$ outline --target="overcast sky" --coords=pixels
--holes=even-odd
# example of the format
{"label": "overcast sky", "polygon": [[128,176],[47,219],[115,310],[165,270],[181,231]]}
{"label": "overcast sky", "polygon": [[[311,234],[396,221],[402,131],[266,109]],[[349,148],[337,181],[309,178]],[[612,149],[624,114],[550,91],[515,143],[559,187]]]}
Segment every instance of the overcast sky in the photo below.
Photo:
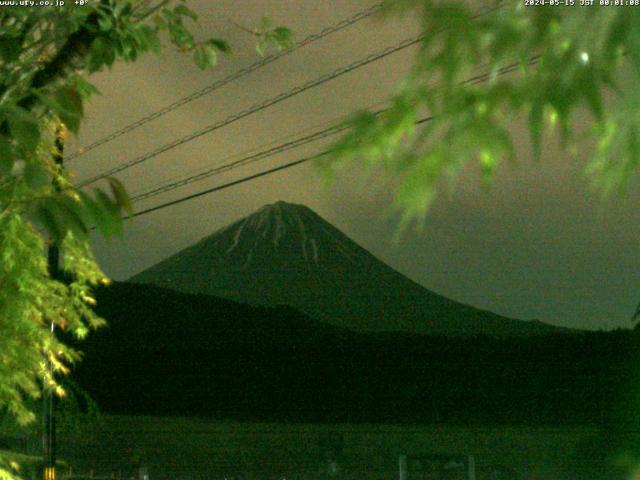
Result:
{"label": "overcast sky", "polygon": [[[640,233],[639,190],[635,181],[627,197],[603,203],[590,189],[582,171],[590,145],[579,145],[575,158],[560,149],[551,137],[539,162],[532,161],[525,129],[516,122],[517,163],[501,167],[492,189],[482,188],[473,167],[464,172],[453,192],[442,192],[429,212],[423,231],[408,231],[397,244],[393,240],[398,218],[389,208],[392,198],[385,178],[364,179],[357,165],[347,170],[328,188],[314,165],[306,164],[126,222],[124,239],[94,240],[96,253],[106,273],[121,281],[265,204],[281,200],[306,204],[392,267],[426,287],[449,298],[515,318],[538,319],[565,326],[606,329],[631,326],[630,317],[640,298]],[[188,58],[169,49],[160,57],[147,57],[133,65],[120,65],[93,78],[102,93],[89,103],[80,137],[66,148],[68,153],[257,61],[253,39],[233,23],[251,28],[265,15],[293,29],[299,40],[374,4],[363,0],[334,0],[328,3],[309,0],[219,0],[215,2],[191,0],[188,5],[201,15],[198,37],[219,36],[231,42],[234,52],[211,71],[199,71]],[[300,50],[66,164],[80,181],[213,123],[264,100],[416,34],[412,18],[366,20]],[[117,175],[132,193],[226,161],[246,151],[292,139],[364,106],[380,105],[409,68],[415,51],[407,49],[315,88],[163,154]],[[318,142],[144,201],[134,206],[139,210],[321,151],[328,143]]]}

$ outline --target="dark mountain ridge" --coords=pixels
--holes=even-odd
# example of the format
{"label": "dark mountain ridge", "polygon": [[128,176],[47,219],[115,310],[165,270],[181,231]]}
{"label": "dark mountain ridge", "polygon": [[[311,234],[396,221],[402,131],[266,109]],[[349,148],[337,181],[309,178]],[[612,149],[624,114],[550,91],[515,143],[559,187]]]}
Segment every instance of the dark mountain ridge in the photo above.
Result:
{"label": "dark mountain ridge", "polygon": [[86,353],[73,375],[107,413],[210,416],[215,418],[254,421],[333,422],[554,423],[597,423],[614,411],[626,421],[633,418],[638,396],[628,398],[621,409],[620,395],[625,386],[637,384],[637,336],[630,332],[585,332],[572,335],[555,334],[503,339],[486,336],[456,338],[380,332],[358,333],[313,320],[289,307],[253,307],[210,296],[186,294],[154,286],[117,283],[97,291],[98,311],[109,323],[77,346]]}
{"label": "dark mountain ridge", "polygon": [[156,285],[183,292],[213,295],[251,304],[268,306],[289,305],[315,319],[358,332],[401,332],[449,336],[472,335],[515,336],[550,333],[566,330],[537,321],[521,321],[508,318],[445,298],[417,284],[382,262],[307,207],[283,202],[262,207],[256,212],[220,230],[131,278],[130,282]]}

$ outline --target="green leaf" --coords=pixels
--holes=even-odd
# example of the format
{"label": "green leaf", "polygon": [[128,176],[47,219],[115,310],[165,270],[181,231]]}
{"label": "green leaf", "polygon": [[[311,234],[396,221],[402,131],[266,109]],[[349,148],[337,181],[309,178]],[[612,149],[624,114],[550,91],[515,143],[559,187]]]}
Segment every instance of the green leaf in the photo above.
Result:
{"label": "green leaf", "polygon": [[212,39],[209,39],[206,43],[214,48],[219,51],[226,54],[231,52],[231,48],[229,44],[225,41],[221,39],[217,39],[216,38]]}
{"label": "green leaf", "polygon": [[100,233],[105,236],[109,236],[111,232],[110,227],[109,215],[98,202],[94,200],[91,196],[86,193],[81,191],[77,191],[80,198],[80,202]]}
{"label": "green leaf", "polygon": [[119,38],[116,44],[116,51],[118,55],[122,56],[125,61],[131,61],[135,60],[136,56],[136,48],[135,41],[131,38],[127,37],[125,38]]}
{"label": "green leaf", "polygon": [[57,242],[61,241],[64,238],[65,230],[60,221],[58,214],[52,206],[45,201],[41,201],[37,205],[33,215],[34,220],[41,225],[50,236]]}
{"label": "green leaf", "polygon": [[76,202],[62,194],[58,194],[42,198],[37,204],[34,216],[35,220],[43,226],[55,242],[60,242],[67,236],[67,232],[72,231],[75,237],[81,239],[85,238],[88,233],[88,227],[80,205]]}
{"label": "green leaf", "polygon": [[136,31],[136,37],[140,45],[143,50],[149,50],[157,54],[161,53],[161,45],[160,40],[156,31],[145,25],[141,25]]}
{"label": "green leaf", "polygon": [[432,201],[435,192],[434,183],[441,171],[444,163],[440,152],[433,152],[420,159],[417,159],[408,171],[398,188],[395,197],[395,205],[405,212],[401,221],[401,229],[405,228],[411,220],[422,218],[425,214]]}
{"label": "green leaf", "polygon": [[96,94],[100,94],[100,93],[97,87],[88,81],[84,78],[80,76],[76,76],[74,80],[75,80],[75,86],[76,90],[83,100],[87,100],[91,95]]}
{"label": "green leaf", "polygon": [[197,66],[201,69],[203,70],[207,68],[207,57],[202,46],[198,46],[194,51],[194,61],[196,65]]}
{"label": "green leaf", "polygon": [[88,234],[87,217],[80,204],[63,194],[56,194],[42,198],[37,204],[34,217],[47,231],[54,241],[61,242],[66,236],[68,231],[73,232],[76,237],[82,239]]}
{"label": "green leaf", "polygon": [[590,109],[596,119],[601,120],[604,114],[604,109],[602,97],[601,87],[596,78],[596,72],[594,68],[590,68],[579,77],[579,82],[577,87],[581,89],[581,93],[585,98]]}
{"label": "green leaf", "polygon": [[204,69],[215,65],[217,61],[217,55],[216,50],[213,46],[207,43],[199,46],[194,50],[194,60],[196,64],[199,68]]}
{"label": "green leaf", "polygon": [[489,181],[493,176],[497,163],[497,158],[494,152],[488,149],[483,149],[480,155],[480,165],[483,178],[485,181]]}
{"label": "green leaf", "polygon": [[293,32],[289,29],[285,27],[280,26],[280,27],[275,28],[272,32],[274,40],[279,48],[284,49],[289,48],[293,43]]}
{"label": "green leaf", "polygon": [[122,219],[118,205],[109,198],[108,195],[101,190],[97,189],[95,191],[97,204],[102,208],[109,221],[109,234],[114,233],[112,234],[122,235]]}
{"label": "green leaf", "polygon": [[112,18],[108,15],[103,13],[103,14],[99,16],[98,21],[98,25],[101,31],[106,32],[110,32],[114,26]]}
{"label": "green leaf", "polygon": [[59,215],[64,217],[66,226],[73,231],[74,234],[80,238],[86,237],[89,231],[87,213],[82,208],[81,204],[64,195],[58,195],[52,199],[59,211]]}
{"label": "green leaf", "polygon": [[7,64],[16,61],[19,57],[22,50],[20,44],[19,40],[16,38],[5,36],[0,36],[0,56]]}
{"label": "green leaf", "polygon": [[31,161],[26,164],[23,175],[27,183],[30,187],[34,189],[38,189],[50,184],[50,179],[49,174],[47,169],[41,162],[35,161]]}
{"label": "green leaf", "polygon": [[211,66],[215,66],[217,62],[217,56],[216,49],[208,44],[203,46],[204,52],[206,59],[206,66],[210,67]]}
{"label": "green leaf", "polygon": [[193,36],[182,24],[178,16],[177,20],[169,24],[169,32],[172,42],[178,47],[184,49],[189,49],[193,48],[194,44]]}
{"label": "green leaf", "polygon": [[113,177],[107,177],[111,190],[116,201],[116,205],[130,214],[133,214],[133,208],[129,197],[122,183],[117,179]]}
{"label": "green leaf", "polygon": [[186,16],[190,17],[193,21],[197,21],[198,19],[198,15],[193,11],[183,4],[180,4],[173,9],[173,12],[178,15]]}
{"label": "green leaf", "polygon": [[10,131],[20,148],[28,154],[33,153],[36,149],[40,139],[40,131],[39,124],[36,117],[31,113],[26,110],[19,107],[13,107],[7,116]]}
{"label": "green leaf", "polygon": [[130,14],[132,10],[132,5],[129,1],[119,0],[119,1],[115,3],[114,16],[117,18],[126,16]]}
{"label": "green leaf", "polygon": [[14,162],[14,157],[10,142],[4,136],[0,136],[0,176],[5,177],[11,174],[13,168]]}
{"label": "green leaf", "polygon": [[62,121],[69,130],[77,135],[79,129],[81,120],[83,115],[83,103],[82,98],[78,91],[74,88],[69,86],[59,89],[56,93],[56,102],[60,105],[61,109],[58,113]]}
{"label": "green leaf", "polygon": [[87,69],[91,72],[95,72],[101,70],[104,65],[111,66],[115,60],[115,53],[112,46],[108,40],[103,37],[98,37],[91,45],[90,53],[87,57]]}
{"label": "green leaf", "polygon": [[541,137],[544,123],[543,114],[543,106],[536,102],[532,105],[529,117],[529,128],[531,136],[534,158],[539,159],[541,151]]}

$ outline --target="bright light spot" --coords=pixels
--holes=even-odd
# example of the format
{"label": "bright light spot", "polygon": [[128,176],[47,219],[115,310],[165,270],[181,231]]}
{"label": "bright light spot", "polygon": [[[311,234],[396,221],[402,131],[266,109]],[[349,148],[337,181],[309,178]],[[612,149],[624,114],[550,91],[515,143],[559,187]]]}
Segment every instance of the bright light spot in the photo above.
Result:
{"label": "bright light spot", "polygon": [[587,64],[589,61],[589,55],[588,53],[583,51],[580,55],[580,59],[583,64]]}
{"label": "bright light spot", "polygon": [[484,150],[481,153],[480,159],[481,161],[481,165],[490,171],[491,170],[495,167],[496,161],[495,157],[490,151]]}

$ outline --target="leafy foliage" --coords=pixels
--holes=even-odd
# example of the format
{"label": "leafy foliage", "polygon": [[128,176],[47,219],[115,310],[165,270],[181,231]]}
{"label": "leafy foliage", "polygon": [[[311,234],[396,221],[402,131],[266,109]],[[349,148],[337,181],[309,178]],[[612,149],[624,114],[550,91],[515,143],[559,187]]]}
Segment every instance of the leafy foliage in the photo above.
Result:
{"label": "leafy foliage", "polygon": [[[494,2],[490,7],[479,10],[474,2],[417,0],[389,1],[385,3],[387,11],[415,14],[420,18],[423,35],[413,68],[384,113],[361,112],[351,120],[352,131],[337,143],[334,166],[355,158],[363,160],[367,166],[380,168],[397,177],[396,204],[404,212],[404,223],[424,216],[442,176],[454,178],[464,164],[477,161],[486,179],[490,180],[498,164],[514,155],[512,135],[508,128],[514,118],[528,118],[528,126],[535,153],[540,153],[545,126],[557,127],[565,147],[577,136],[575,126],[575,112],[585,108],[592,120],[590,133],[599,144],[587,167],[597,185],[605,192],[623,188],[640,160],[638,141],[640,90],[635,86],[640,64],[640,10],[633,8],[581,7],[525,7],[522,1]],[[624,65],[632,70],[631,86],[619,85]],[[615,108],[607,108],[604,96],[607,90],[614,95]],[[417,127],[415,121],[427,114],[430,120]]]}
{"label": "leafy foliage", "polygon": [[2,450],[0,450],[0,480],[20,480],[20,478],[36,478],[40,468],[41,458],[37,456],[28,455]]}
{"label": "leafy foliage", "polygon": [[271,22],[267,17],[263,17],[261,23],[261,27],[254,29],[253,33],[258,39],[256,46],[256,50],[260,55],[264,55],[267,48],[271,45],[280,50],[284,50],[292,46],[294,40],[292,32],[287,27],[278,27],[272,28]]}
{"label": "leafy foliage", "polygon": [[[18,425],[10,415],[0,415],[0,479],[38,478],[41,474],[42,455],[34,456],[17,453],[13,449],[23,450],[18,445],[39,441],[41,434],[42,409],[39,401],[35,399],[27,399],[27,406],[36,413],[37,421],[24,425]],[[56,401],[56,428],[66,434],[71,433],[81,437],[96,429],[102,428],[103,422],[103,417],[94,401],[89,396],[70,376],[58,378],[66,392],[65,396]],[[58,465],[62,467],[65,462],[57,461]]]}
{"label": "leafy foliage", "polygon": [[[60,167],[61,147],[66,135],[78,133],[83,117],[83,103],[98,90],[85,78],[90,74],[111,67],[115,61],[134,61],[147,52],[159,53],[164,36],[179,50],[192,54],[198,67],[205,68],[215,65],[217,52],[228,53],[231,47],[223,40],[214,37],[198,43],[185,23],[197,20],[197,14],[188,8],[185,1],[101,0],[76,8],[70,5],[54,9],[42,8],[8,7],[0,9],[0,192],[0,414],[8,414],[22,424],[33,421],[34,415],[27,405],[27,399],[38,397],[43,387],[63,396],[64,390],[56,376],[67,372],[70,364],[78,360],[81,355],[51,331],[61,330],[81,339],[104,322],[93,311],[92,287],[108,281],[97,265],[88,244],[88,234],[94,228],[106,236],[122,232],[122,216],[133,212],[125,188],[115,179],[108,179],[109,191],[97,189],[90,193],[78,190]],[[45,252],[50,245],[58,245],[63,252],[61,274],[51,271]],[[0,466],[0,475],[11,476],[9,469]]]}

